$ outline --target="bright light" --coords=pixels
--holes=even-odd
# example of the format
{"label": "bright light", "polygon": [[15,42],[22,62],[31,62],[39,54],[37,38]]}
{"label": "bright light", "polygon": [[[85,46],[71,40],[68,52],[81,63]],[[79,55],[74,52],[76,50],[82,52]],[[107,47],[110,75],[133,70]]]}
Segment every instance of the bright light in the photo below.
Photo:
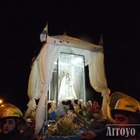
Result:
{"label": "bright light", "polygon": [[4,103],[3,102],[2,98],[1,100],[0,98],[0,104]]}

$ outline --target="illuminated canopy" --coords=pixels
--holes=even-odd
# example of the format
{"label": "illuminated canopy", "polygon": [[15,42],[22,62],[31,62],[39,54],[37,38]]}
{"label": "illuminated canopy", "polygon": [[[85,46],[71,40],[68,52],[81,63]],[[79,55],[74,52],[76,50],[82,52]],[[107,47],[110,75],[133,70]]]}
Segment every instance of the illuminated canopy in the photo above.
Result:
{"label": "illuminated canopy", "polygon": [[54,62],[58,59],[60,52],[64,52],[83,55],[85,56],[85,66],[88,66],[89,70],[89,77],[91,86],[98,92],[102,94],[103,98],[102,109],[104,117],[106,118],[106,105],[109,95],[110,91],[107,86],[107,83],[105,75],[104,66],[104,58],[103,47],[98,45],[95,45],[91,43],[72,37],[65,35],[60,35],[58,36],[47,36],[46,44],[42,46],[42,47],[39,54],[34,61],[31,69],[28,86],[28,93],[29,99],[28,108],[27,112],[30,112],[36,105],[35,100],[39,98],[39,102],[37,107],[36,116],[36,122],[35,133],[38,134],[42,127],[43,123],[45,119],[45,104],[47,97],[47,93],[49,89],[49,85],[51,81],[52,75],[54,68]]}

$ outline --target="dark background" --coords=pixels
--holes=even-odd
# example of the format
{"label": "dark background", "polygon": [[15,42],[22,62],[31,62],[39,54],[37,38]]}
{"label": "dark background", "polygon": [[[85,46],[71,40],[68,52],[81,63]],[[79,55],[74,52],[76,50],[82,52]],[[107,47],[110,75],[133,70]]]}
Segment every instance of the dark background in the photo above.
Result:
{"label": "dark background", "polygon": [[[112,92],[116,91],[120,91],[128,94],[140,100],[139,92],[140,82],[140,73],[139,75],[140,67],[140,58],[139,54],[140,42],[140,5],[138,0],[128,1],[123,2],[117,1],[94,0],[90,1],[86,0],[81,1],[63,0],[39,0],[41,1],[33,0],[23,0],[19,1],[15,0],[6,0],[0,4],[0,66],[0,97],[4,99],[6,103],[7,102],[13,103],[18,106],[23,110],[25,110],[27,106],[28,100],[27,91],[28,81],[30,70],[31,61],[34,55],[38,53],[42,45],[39,37],[41,32],[46,25],[47,21],[49,24],[49,35],[55,35],[62,34],[65,32],[69,35],[76,37],[84,37],[89,38],[92,43],[98,44],[102,32],[103,36],[105,60],[105,68],[108,85]],[[100,95],[94,95],[99,97]]]}

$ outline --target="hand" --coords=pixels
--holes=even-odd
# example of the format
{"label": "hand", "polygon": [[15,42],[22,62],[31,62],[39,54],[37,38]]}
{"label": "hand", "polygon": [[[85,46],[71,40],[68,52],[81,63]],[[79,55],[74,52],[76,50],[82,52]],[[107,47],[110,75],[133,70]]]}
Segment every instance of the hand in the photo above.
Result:
{"label": "hand", "polygon": [[82,135],[80,136],[82,140],[83,139],[90,140],[95,138],[96,136],[96,134],[95,133],[90,131],[87,131],[80,134]]}

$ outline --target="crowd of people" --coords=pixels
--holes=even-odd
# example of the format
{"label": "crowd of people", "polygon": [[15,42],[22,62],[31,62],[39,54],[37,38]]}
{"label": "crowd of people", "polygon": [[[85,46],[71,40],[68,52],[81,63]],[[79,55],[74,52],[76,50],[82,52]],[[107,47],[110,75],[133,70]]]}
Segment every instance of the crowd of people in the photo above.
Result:
{"label": "crowd of people", "polygon": [[[80,134],[80,136],[81,140],[93,140],[91,139],[100,140],[98,139],[106,140],[110,139],[113,140],[118,139],[125,140],[123,139],[132,140],[136,140],[140,139],[139,133],[140,127],[140,102],[135,99],[125,94],[118,92],[114,92],[116,93],[111,94],[109,103],[108,104],[109,108],[108,112],[108,116],[111,115],[111,119],[107,121],[111,123],[106,124],[105,129],[98,133],[94,133],[93,131],[85,131]],[[34,126],[32,127],[28,127],[28,125],[27,120],[23,119],[23,114],[19,108],[14,105],[9,103],[5,103],[0,106],[0,140],[41,140],[40,136],[34,134]]]}

